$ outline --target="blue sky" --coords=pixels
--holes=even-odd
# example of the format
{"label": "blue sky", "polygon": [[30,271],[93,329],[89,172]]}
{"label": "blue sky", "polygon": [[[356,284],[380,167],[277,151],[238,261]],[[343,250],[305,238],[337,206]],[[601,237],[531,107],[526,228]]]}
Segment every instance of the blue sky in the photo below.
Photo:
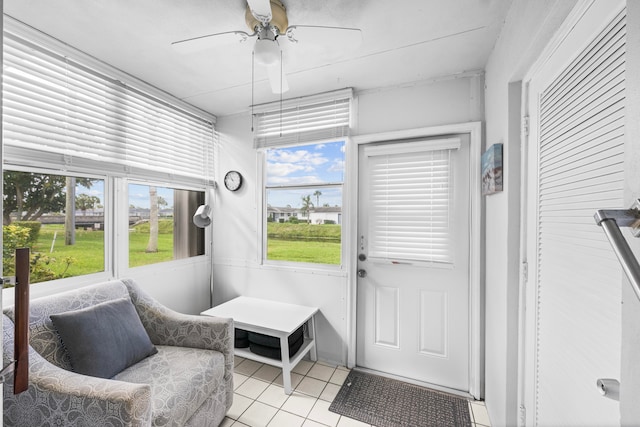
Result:
{"label": "blue sky", "polygon": [[[344,179],[344,153],[345,145],[343,141],[272,149],[267,150],[267,185],[297,185],[327,183],[342,183]],[[311,195],[312,204],[335,206],[342,206],[342,192],[340,188],[316,187],[307,189],[287,189],[269,190],[267,196],[267,202],[273,206],[284,207],[288,205],[299,208],[302,204],[302,196]],[[149,208],[149,193],[147,185],[129,184],[129,205],[144,208]],[[90,189],[77,185],[76,194],[85,194],[97,196],[104,204],[104,181],[96,180]],[[168,203],[168,207],[173,207],[173,189],[162,187],[157,187],[158,193]],[[319,197],[312,195],[316,190],[322,193]]]}
{"label": "blue sky", "polygon": [[[149,208],[150,204],[149,195],[149,186],[145,185],[129,184],[129,205],[133,205],[142,208]],[[98,197],[100,200],[100,204],[104,205],[104,180],[95,180],[90,189],[79,184],[76,187],[76,195],[85,194]],[[169,204],[162,208],[169,208],[173,207],[173,189],[164,187],[156,187],[159,196],[161,196]]]}
{"label": "blue sky", "polygon": [[[312,184],[327,183],[342,183],[344,179],[344,152],[345,146],[343,141],[273,149],[267,150],[267,185],[272,186]],[[284,207],[288,205],[292,207],[301,207],[303,195],[311,195],[312,204],[336,206],[342,206],[342,199],[341,190],[334,188],[309,188],[311,189],[267,190],[267,203],[273,206]],[[322,193],[318,199],[312,194],[317,190]]]}
{"label": "blue sky", "polygon": [[[146,208],[150,208],[149,190],[149,186],[145,185],[129,184],[129,205],[134,205],[135,207]],[[173,189],[164,187],[156,186],[157,194],[163,198],[167,202],[167,206],[163,206],[160,208],[173,208]]]}

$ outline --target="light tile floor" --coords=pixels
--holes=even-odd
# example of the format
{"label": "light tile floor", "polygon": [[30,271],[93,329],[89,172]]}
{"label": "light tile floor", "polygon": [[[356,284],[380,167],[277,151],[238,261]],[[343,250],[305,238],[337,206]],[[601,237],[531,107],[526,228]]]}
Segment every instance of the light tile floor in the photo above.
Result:
{"label": "light tile floor", "polygon": [[[226,417],[220,427],[371,427],[370,425],[330,412],[329,407],[349,372],[347,368],[330,366],[322,363],[303,360],[293,369],[291,381],[294,392],[289,396],[284,393],[281,369],[236,356],[235,362],[234,385],[235,389],[234,402]],[[470,401],[469,407],[473,427],[490,426],[488,414],[483,402]]]}

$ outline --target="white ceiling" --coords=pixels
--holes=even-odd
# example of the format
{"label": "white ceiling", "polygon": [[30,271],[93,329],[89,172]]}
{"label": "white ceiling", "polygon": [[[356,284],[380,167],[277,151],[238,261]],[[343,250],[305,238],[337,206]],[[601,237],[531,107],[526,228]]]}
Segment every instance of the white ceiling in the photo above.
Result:
{"label": "white ceiling", "polygon": [[[216,48],[208,51],[184,54],[171,47],[171,42],[213,33],[237,30],[250,32],[244,23],[246,0],[4,0],[4,13],[11,16],[217,116],[222,116],[248,110],[252,97],[251,40],[246,43]],[[340,52],[341,45],[333,46],[331,54],[322,50],[321,45],[309,41],[288,47],[284,54],[284,69],[290,88],[284,99],[348,87],[364,90],[406,84],[417,81],[484,69],[512,0],[283,0],[290,25],[319,25],[358,28],[362,29],[363,43],[350,53]],[[279,96],[272,93],[264,70],[256,65],[254,99],[256,104],[278,100]]]}

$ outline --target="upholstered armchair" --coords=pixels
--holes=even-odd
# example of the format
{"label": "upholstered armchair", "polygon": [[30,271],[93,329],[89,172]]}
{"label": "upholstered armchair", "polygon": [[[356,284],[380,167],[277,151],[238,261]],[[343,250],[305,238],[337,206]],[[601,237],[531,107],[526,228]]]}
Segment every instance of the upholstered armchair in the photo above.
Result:
{"label": "upholstered armchair", "polygon": [[[27,391],[14,396],[10,378],[4,386],[4,426],[94,426],[98,425],[119,426],[218,426],[233,402],[233,321],[229,319],[180,314],[165,307],[140,289],[131,279],[107,282],[31,301],[29,331],[29,386]],[[58,324],[51,320],[58,315],[82,313],[102,307],[123,299],[131,302],[154,348],[154,352],[109,378],[101,378],[78,373],[77,359],[73,352],[63,344]],[[13,358],[14,310],[11,306],[3,311],[3,357],[5,365]]]}

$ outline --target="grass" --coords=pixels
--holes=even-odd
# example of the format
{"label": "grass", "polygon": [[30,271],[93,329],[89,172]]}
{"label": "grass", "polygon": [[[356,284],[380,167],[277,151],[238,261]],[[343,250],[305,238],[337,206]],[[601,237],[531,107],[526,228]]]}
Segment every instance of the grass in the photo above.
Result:
{"label": "grass", "polygon": [[267,245],[267,260],[276,260],[339,265],[341,261],[341,226],[331,224],[319,225],[311,224],[267,223],[268,240]]}
{"label": "grass", "polygon": [[[65,277],[71,277],[104,271],[104,230],[76,230],[76,245],[64,245],[64,225],[43,225],[40,231],[38,240],[33,250],[58,261],[47,266],[60,275],[66,267],[65,262],[59,262],[66,257],[73,257],[74,261],[65,273]],[[173,246],[172,221],[160,221],[158,240],[158,252],[152,253],[145,252],[148,242],[148,224],[142,224],[131,229],[129,237],[129,266],[133,267],[173,260]],[[55,240],[52,253],[50,251],[54,236]],[[171,223],[170,227],[163,223]]]}
{"label": "grass", "polygon": [[269,238],[267,250],[267,260],[274,260],[290,261],[339,265],[341,262],[341,244],[333,242],[303,241],[294,241]]}
{"label": "grass", "polygon": [[[104,231],[94,231],[76,230],[76,245],[65,245],[64,229],[64,225],[43,225],[40,231],[36,245],[32,248],[34,252],[38,252],[47,257],[57,260],[61,260],[65,257],[71,257],[75,260],[69,267],[65,273],[65,277],[69,277],[99,272],[104,270]],[[62,262],[53,262],[47,266],[58,274],[62,274],[66,268],[66,264]],[[54,235],[55,239],[52,252],[50,253]]]}
{"label": "grass", "polygon": [[330,241],[338,243],[341,241],[341,226],[333,224],[321,224],[323,225],[302,223],[296,224],[267,222],[267,229],[268,237],[283,240],[297,240],[320,241]]}
{"label": "grass", "polygon": [[[327,225],[268,223],[268,242],[267,259],[276,260],[339,265],[341,261],[341,225]],[[64,225],[43,225],[33,251],[57,261],[47,264],[52,270],[67,277],[79,276],[104,271],[104,230],[76,230],[76,245],[64,245]],[[172,221],[161,221],[159,225],[158,252],[154,253],[145,252],[148,242],[149,225],[145,223],[132,227],[129,233],[129,267],[135,267],[173,260],[173,244]],[[65,272],[66,265],[63,261],[65,257],[72,257],[74,261]],[[50,251],[55,235],[55,240],[52,253]]]}

